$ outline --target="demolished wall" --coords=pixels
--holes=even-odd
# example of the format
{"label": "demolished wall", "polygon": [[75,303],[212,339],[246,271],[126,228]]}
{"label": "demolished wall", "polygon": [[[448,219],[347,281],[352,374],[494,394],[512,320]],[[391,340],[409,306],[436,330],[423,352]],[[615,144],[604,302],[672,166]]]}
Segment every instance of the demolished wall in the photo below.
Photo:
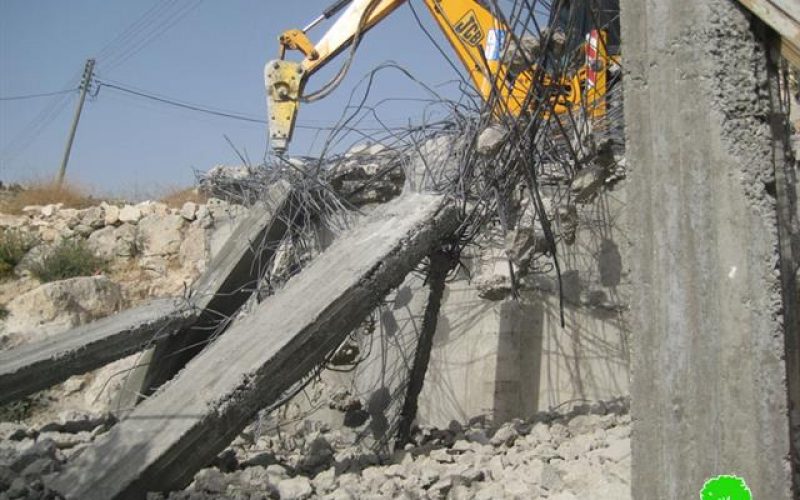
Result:
{"label": "demolished wall", "polygon": [[[627,319],[630,278],[621,254],[629,243],[620,216],[626,205],[625,161],[618,153],[607,168],[597,165],[573,187],[573,202],[550,202],[550,211],[558,232],[570,235],[559,242],[565,326],[561,326],[559,279],[552,266],[514,260],[514,250],[497,230],[461,255],[462,269],[447,280],[427,375],[419,403],[418,422],[446,428],[451,421],[465,422],[476,419],[498,422],[525,417],[541,411],[627,396],[629,392],[629,343],[631,334]],[[356,348],[348,361],[358,360],[354,367],[343,361],[346,373],[325,372],[311,404],[304,395],[291,402],[289,415],[304,415],[338,426],[352,427],[363,439],[382,441],[399,410],[419,337],[427,295],[421,276],[411,276],[374,312],[370,324],[363,327],[351,342]],[[424,167],[405,168],[404,190],[415,190],[440,183],[455,171],[447,164],[451,143],[440,137],[418,149],[426,155]],[[515,299],[509,273],[509,258],[517,274],[523,264],[531,269],[521,280]],[[542,233],[532,215],[519,233],[534,235]],[[332,397],[337,400],[332,409],[315,407]]]}

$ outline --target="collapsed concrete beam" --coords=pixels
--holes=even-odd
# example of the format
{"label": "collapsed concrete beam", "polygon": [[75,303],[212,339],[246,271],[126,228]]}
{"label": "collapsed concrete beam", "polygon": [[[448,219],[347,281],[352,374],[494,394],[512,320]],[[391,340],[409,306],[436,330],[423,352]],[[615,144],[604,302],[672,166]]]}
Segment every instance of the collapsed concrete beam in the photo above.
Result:
{"label": "collapsed concrete beam", "polygon": [[84,373],[139,351],[161,335],[169,335],[198,317],[197,311],[175,299],[160,299],[51,337],[43,341],[21,346],[11,350],[0,352],[0,404],[4,404],[49,387],[77,374]]}
{"label": "collapsed concrete beam", "polygon": [[[221,315],[232,315],[249,298],[259,262],[271,256],[271,247],[281,240],[286,230],[285,218],[290,207],[291,191],[288,183],[280,182],[271,186],[267,198],[271,201],[254,205],[244,219],[239,223],[229,239],[193,286],[188,300],[162,299],[71,330],[42,341],[0,353],[0,404],[10,402],[53,385],[77,374],[81,374],[144,349],[158,340],[167,344],[162,356],[150,361],[163,363],[161,374],[179,370],[186,357],[168,355],[202,340],[217,324]],[[138,394],[142,389],[136,386],[131,392]]]}
{"label": "collapsed concrete beam", "polygon": [[324,360],[369,313],[389,290],[399,285],[407,273],[456,229],[458,224],[457,210],[438,196],[410,194],[379,208],[358,227],[343,235],[305,270],[290,280],[283,290],[261,303],[252,314],[236,322],[228,331],[188,364],[179,376],[134,410],[129,416],[75,459],[50,485],[70,499],[144,498],[146,492],[176,489],[186,485],[198,469],[208,464],[244,427],[260,409],[275,401],[289,388]]}
{"label": "collapsed concrete beam", "polygon": [[132,388],[134,394],[149,394],[176,375],[187,363],[203,349],[220,324],[235,314],[253,293],[262,268],[270,262],[275,250],[285,235],[290,224],[300,213],[288,183],[282,181],[271,185],[263,201],[253,206],[209,264],[206,271],[192,287],[193,302],[202,312],[196,322],[185,327],[176,335],[160,343],[148,357],[144,375],[132,377],[142,379],[141,386]]}

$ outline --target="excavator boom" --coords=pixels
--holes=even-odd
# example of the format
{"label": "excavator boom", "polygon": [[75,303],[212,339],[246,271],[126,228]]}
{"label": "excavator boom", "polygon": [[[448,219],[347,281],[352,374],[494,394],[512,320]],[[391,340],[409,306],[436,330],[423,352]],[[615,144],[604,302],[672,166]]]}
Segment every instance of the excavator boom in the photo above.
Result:
{"label": "excavator boom", "polygon": [[[279,38],[280,47],[279,59],[266,64],[265,73],[269,110],[270,140],[273,151],[282,155],[291,139],[300,102],[311,102],[327,95],[341,80],[348,66],[349,60],[336,77],[319,91],[309,95],[305,94],[305,85],[310,77],[348,47],[355,48],[367,32],[408,0],[339,0],[304,29],[286,31]],[[487,101],[494,97],[495,115],[507,114],[516,115],[521,112],[534,81],[546,81],[560,89],[569,88],[567,96],[560,90],[555,112],[562,112],[576,106],[603,99],[605,80],[601,78],[589,85],[589,94],[581,95],[584,82],[576,77],[561,81],[553,81],[535,73],[536,67],[513,72],[503,60],[514,34],[478,0],[422,0],[449,42],[480,95]],[[342,13],[326,33],[315,44],[306,36],[309,30],[342,9]],[[603,35],[594,32],[593,71],[606,66],[607,61]],[[286,60],[285,55],[288,50],[301,52],[305,58],[299,61]]]}

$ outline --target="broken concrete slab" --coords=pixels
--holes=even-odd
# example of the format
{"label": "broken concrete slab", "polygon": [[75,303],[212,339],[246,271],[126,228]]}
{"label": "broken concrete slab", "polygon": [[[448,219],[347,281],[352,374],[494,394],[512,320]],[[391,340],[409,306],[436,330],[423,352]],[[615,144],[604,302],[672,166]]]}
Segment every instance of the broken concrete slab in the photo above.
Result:
{"label": "broken concrete slab", "polygon": [[48,387],[64,380],[73,375],[84,373],[141,350],[162,334],[169,335],[196,318],[198,313],[182,301],[174,299],[153,300],[142,306],[124,311],[38,342],[21,346],[11,350],[0,352],[0,404],[7,403]]}
{"label": "broken concrete slab", "polygon": [[409,194],[376,210],[361,226],[346,233],[306,269],[290,280],[284,289],[262,302],[252,314],[239,320],[202,353],[190,362],[178,377],[134,410],[129,417],[88,448],[58,476],[52,479],[52,486],[68,498],[101,499],[142,497],[149,491],[174,489],[186,485],[198,469],[208,464],[244,427],[260,409],[275,401],[287,390],[326,358],[380,301],[389,290],[399,285],[414,266],[454,232],[458,225],[458,211],[440,196]]}

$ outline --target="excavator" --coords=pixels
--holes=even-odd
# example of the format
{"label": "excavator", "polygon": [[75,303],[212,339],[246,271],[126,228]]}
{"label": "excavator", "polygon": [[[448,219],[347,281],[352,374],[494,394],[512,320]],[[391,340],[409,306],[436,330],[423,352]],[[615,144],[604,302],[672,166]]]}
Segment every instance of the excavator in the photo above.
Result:
{"label": "excavator", "polygon": [[[619,68],[619,44],[618,0],[553,0],[546,27],[537,36],[516,33],[495,15],[484,0],[421,0],[448,41],[482,99],[491,105],[494,117],[515,116],[534,112],[537,100],[530,98],[531,91],[548,96],[548,112],[560,114],[579,109],[591,120],[602,120],[606,113],[606,100],[611,68]],[[279,36],[279,57],[265,66],[270,146],[275,154],[284,155],[291,140],[300,103],[316,101],[329,94],[341,81],[363,36],[409,0],[338,0],[304,28],[287,30]],[[351,52],[337,75],[320,90],[305,95],[306,84],[312,76],[349,47]],[[540,51],[551,51],[553,61],[566,54],[582,56],[569,58],[581,62],[553,77],[541,58],[534,57]],[[315,44],[309,37],[309,31],[343,11],[324,35]],[[299,52],[303,58],[298,61],[287,60],[289,51]]]}

